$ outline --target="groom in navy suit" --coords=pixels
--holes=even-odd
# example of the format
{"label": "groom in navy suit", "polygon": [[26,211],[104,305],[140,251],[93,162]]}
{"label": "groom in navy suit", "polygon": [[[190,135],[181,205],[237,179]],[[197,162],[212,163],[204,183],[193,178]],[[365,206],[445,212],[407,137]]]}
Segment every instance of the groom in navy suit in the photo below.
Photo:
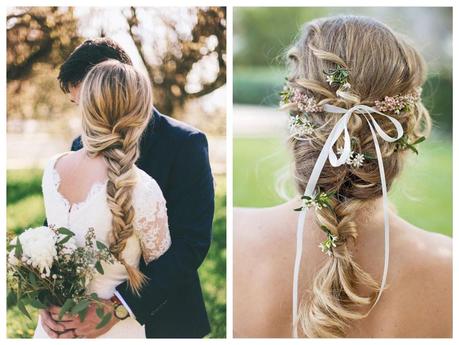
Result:
{"label": "groom in navy suit", "polygon": [[[211,230],[214,211],[214,185],[208,155],[208,146],[206,136],[197,130],[160,113],[155,109],[141,141],[139,158],[136,165],[155,179],[159,185],[166,199],[172,244],[166,253],[148,265],[142,260],[139,268],[149,279],[138,296],[132,293],[126,282],[119,285],[112,299],[114,305],[114,323],[119,316],[115,313],[116,307],[120,306],[126,310],[126,317],[132,317],[145,326],[147,338],[196,338],[203,337],[211,331],[205,307],[197,270],[207,254],[211,240]],[[93,40],[88,40],[75,49],[61,67],[58,79],[63,92],[70,94],[72,101],[77,103],[80,84],[91,67],[107,59],[115,59],[127,64],[132,64],[131,59],[121,47],[107,37]],[[84,322],[74,321],[60,322],[54,319],[52,309],[41,313],[45,330],[51,337],[95,337],[108,331],[111,323],[101,330],[96,330],[93,321],[98,319],[94,311],[90,311]],[[82,147],[81,138],[77,137],[72,144],[72,150],[78,150]]]}

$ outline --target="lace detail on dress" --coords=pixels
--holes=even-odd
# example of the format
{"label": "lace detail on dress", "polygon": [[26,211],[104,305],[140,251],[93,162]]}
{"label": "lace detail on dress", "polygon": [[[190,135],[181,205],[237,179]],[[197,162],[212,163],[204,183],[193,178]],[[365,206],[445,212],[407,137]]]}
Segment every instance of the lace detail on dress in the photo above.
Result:
{"label": "lace detail on dress", "polygon": [[59,191],[60,184],[61,182],[61,178],[57,170],[52,166],[51,173],[52,183],[58,199],[64,204],[67,210],[76,211],[80,209],[88,203],[93,197],[99,193],[105,188],[107,181],[101,182],[95,182],[91,187],[86,197],[83,201],[77,203],[71,204]]}
{"label": "lace detail on dress", "polygon": [[166,202],[159,187],[151,177],[142,172],[140,187],[139,198],[136,204],[136,223],[135,228],[140,241],[143,257],[146,263],[156,260],[158,258],[168,250],[171,244],[170,232],[169,232]]}

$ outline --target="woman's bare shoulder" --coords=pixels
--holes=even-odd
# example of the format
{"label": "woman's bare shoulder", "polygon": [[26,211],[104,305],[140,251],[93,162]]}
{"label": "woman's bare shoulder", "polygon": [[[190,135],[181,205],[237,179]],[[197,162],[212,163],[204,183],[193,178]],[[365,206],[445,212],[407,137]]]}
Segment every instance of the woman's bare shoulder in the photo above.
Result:
{"label": "woman's bare shoulder", "polygon": [[266,253],[268,256],[273,247],[277,247],[290,238],[293,233],[291,230],[294,229],[290,212],[285,212],[285,207],[282,205],[266,208],[235,208],[233,212],[233,225],[235,248],[238,247],[242,250],[248,249],[261,251],[260,255]]}
{"label": "woman's bare shoulder", "polygon": [[451,336],[452,328],[452,241],[450,237],[440,234],[431,232],[412,226],[407,226],[398,244],[395,245],[395,253],[401,262],[397,265],[400,273],[398,287],[399,302],[406,306],[406,328],[409,332],[411,326],[411,336],[447,337]]}

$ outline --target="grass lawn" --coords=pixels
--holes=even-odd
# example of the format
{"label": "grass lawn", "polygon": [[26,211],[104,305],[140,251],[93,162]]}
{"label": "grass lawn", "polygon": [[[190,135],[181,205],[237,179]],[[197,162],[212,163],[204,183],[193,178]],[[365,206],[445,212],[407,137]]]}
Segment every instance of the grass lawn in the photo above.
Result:
{"label": "grass lawn", "polygon": [[[452,149],[450,140],[440,141],[440,137],[421,144],[419,148],[420,152],[419,156],[412,155],[400,177],[393,186],[389,194],[391,200],[396,206],[401,216],[408,221],[424,229],[452,236]],[[235,206],[244,207],[263,207],[276,205],[283,201],[276,190],[276,182],[282,170],[287,171],[290,159],[289,152],[285,149],[286,145],[280,138],[235,138],[234,143],[234,189],[233,194]]]}
{"label": "grass lawn", "polygon": [[[213,241],[208,256],[199,270],[204,296],[209,317],[211,323],[212,331],[209,337],[214,338],[226,338],[226,180],[225,176],[216,176],[216,206],[213,229]],[[44,210],[41,192],[41,170],[36,169],[32,170],[16,170],[7,172],[7,223],[9,235],[20,233],[24,228],[42,225],[44,217]],[[36,325],[37,311],[30,307],[28,309],[32,317],[32,321],[21,314],[16,307],[7,309],[7,337],[12,338],[31,338]]]}

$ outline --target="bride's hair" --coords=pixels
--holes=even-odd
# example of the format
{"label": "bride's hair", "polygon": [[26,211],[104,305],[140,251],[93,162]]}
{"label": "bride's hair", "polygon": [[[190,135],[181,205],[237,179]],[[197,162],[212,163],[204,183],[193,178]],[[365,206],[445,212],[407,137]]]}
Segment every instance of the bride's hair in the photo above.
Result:
{"label": "bride's hair", "polygon": [[[350,16],[338,16],[314,21],[305,25],[301,36],[287,54],[290,73],[288,79],[290,86],[319,101],[348,109],[357,103],[374,106],[376,100],[384,100],[385,96],[407,95],[421,87],[425,80],[425,63],[416,49],[403,38],[383,24],[370,18]],[[327,162],[318,181],[319,190],[334,192],[331,198],[331,208],[315,209],[316,220],[338,238],[333,253],[315,275],[310,292],[305,294],[301,302],[297,327],[308,337],[344,337],[351,321],[363,318],[376,298],[380,285],[354,261],[348,242],[357,240],[358,227],[355,221],[356,214],[372,200],[381,197],[382,191],[377,159],[367,159],[359,169],[347,164],[334,168]],[[303,141],[293,137],[290,142],[294,158],[294,173],[298,191],[302,194],[317,158],[327,138],[340,116],[324,112],[310,112],[308,118],[315,128],[312,136]],[[407,141],[413,142],[430,131],[431,123],[429,114],[420,99],[395,117],[402,125]],[[376,157],[374,145],[368,124],[359,116],[352,116],[348,125],[354,150]],[[401,170],[405,153],[396,144],[380,140],[379,144],[381,149],[388,189]],[[338,91],[326,82],[324,72],[332,69],[339,65],[349,71],[350,90]],[[396,130],[389,120],[377,117],[381,128],[391,136],[396,136]],[[344,146],[341,137],[336,146]]]}
{"label": "bride's hair", "polygon": [[136,173],[133,167],[139,155],[139,143],[141,136],[149,121],[152,111],[152,92],[148,78],[131,66],[115,60],[108,60],[94,66],[84,80],[81,89],[79,102],[82,115],[83,133],[82,137],[83,145],[90,156],[103,156],[108,168],[107,197],[108,205],[112,215],[112,226],[110,242],[110,252],[125,266],[129,276],[128,281],[133,291],[138,293],[147,278],[135,267],[126,262],[122,253],[126,246],[128,240],[134,233],[134,216],[135,212],[132,201],[133,190],[136,183]]}

